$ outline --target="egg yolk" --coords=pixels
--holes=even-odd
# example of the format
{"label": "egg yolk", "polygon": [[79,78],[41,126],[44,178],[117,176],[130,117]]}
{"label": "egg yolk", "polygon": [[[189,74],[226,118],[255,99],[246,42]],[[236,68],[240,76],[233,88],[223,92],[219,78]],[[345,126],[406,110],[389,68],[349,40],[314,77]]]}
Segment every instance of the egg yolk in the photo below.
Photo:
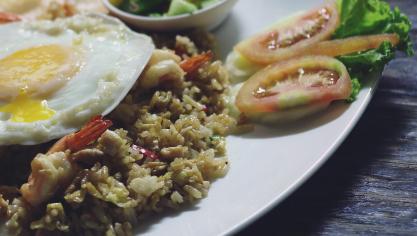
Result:
{"label": "egg yolk", "polygon": [[73,77],[79,70],[81,65],[77,51],[72,48],[55,44],[38,46],[17,51],[10,55],[0,60],[0,100],[4,100],[9,101],[16,97],[23,88],[29,95],[33,95],[37,97],[45,97],[52,94],[65,85],[66,82]]}
{"label": "egg yolk", "polygon": [[11,116],[9,121],[22,123],[23,122],[27,123],[29,122],[33,122],[42,120],[46,120],[52,117],[55,113],[55,111],[47,107],[47,103],[46,100],[42,100],[34,99],[30,98],[26,93],[21,93],[15,100],[3,106],[0,106],[0,112],[9,113]]}

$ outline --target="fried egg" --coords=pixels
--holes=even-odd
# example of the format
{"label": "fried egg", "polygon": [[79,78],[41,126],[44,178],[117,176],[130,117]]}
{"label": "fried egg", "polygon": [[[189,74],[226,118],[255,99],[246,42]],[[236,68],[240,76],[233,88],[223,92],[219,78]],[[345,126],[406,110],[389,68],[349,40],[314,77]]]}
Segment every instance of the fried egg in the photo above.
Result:
{"label": "fried egg", "polygon": [[100,114],[105,115],[112,111],[128,93],[148,62],[154,49],[151,38],[145,35],[134,33],[118,20],[111,17],[99,14],[79,15],[54,21],[40,21],[12,23],[0,26],[0,40],[2,44],[0,51],[0,145],[19,144],[37,144],[61,137],[77,130],[92,117]]}

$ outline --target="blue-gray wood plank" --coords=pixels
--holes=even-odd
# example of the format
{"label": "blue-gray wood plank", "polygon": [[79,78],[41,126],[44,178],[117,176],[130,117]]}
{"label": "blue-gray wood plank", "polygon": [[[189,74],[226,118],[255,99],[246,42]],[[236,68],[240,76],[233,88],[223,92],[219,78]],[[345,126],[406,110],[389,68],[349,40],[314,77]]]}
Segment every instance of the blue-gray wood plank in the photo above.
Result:
{"label": "blue-gray wood plank", "polygon": [[[398,58],[386,67],[378,89],[374,98],[364,115],[352,133],[333,156],[314,176],[289,198],[269,213],[240,233],[242,235],[401,235],[417,235],[417,57],[408,58]],[[414,25],[411,35],[417,49],[417,0],[389,0],[390,4],[397,6],[410,17]]]}

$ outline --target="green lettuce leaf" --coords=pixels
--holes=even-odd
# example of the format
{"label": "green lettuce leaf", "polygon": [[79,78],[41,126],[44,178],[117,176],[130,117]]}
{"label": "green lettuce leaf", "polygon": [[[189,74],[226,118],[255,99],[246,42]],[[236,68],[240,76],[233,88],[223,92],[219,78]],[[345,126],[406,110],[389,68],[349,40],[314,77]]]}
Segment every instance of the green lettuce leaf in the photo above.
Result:
{"label": "green lettuce leaf", "polygon": [[352,83],[352,92],[350,96],[347,100],[347,102],[351,103],[355,101],[360,91],[362,86],[361,87],[361,83],[360,83],[358,78],[354,77],[356,78],[351,77]]}
{"label": "green lettuce leaf", "polygon": [[383,43],[378,49],[371,50],[338,57],[346,66],[352,79],[353,87],[351,96],[348,100],[350,103],[354,101],[361,88],[361,82],[370,76],[375,73],[382,73],[385,65],[390,61],[395,58],[395,53],[396,49],[402,51],[411,56],[414,54],[412,42],[409,35],[411,28],[411,20],[397,8],[391,9],[390,5],[386,2],[381,0],[337,0],[341,19],[340,25],[332,37],[336,39],[364,35],[370,35],[388,33],[396,33],[400,38],[400,44],[395,48],[388,42]]}
{"label": "green lettuce leaf", "polygon": [[390,61],[395,58],[395,50],[391,43],[385,42],[377,49],[370,50],[362,53],[356,53],[348,55],[337,57],[347,68],[352,79],[353,84],[353,88],[351,96],[347,101],[353,102],[358,94],[361,87],[360,81],[362,81],[368,77],[375,73],[382,73],[385,65]]}
{"label": "green lettuce leaf", "polygon": [[395,52],[393,47],[390,42],[385,42],[377,49],[370,50],[362,53],[357,53],[341,56],[337,58],[343,62],[350,72],[357,73],[370,73],[377,71],[381,71],[388,62],[395,58]]}
{"label": "green lettuce leaf", "polygon": [[413,46],[409,34],[411,27],[411,20],[397,8],[391,9],[390,5],[387,2],[379,0],[337,0],[341,19],[341,24],[333,36],[335,38],[343,38],[361,35],[368,35],[388,33],[396,33],[400,38],[400,42],[398,49],[405,52],[410,56],[413,55]]}

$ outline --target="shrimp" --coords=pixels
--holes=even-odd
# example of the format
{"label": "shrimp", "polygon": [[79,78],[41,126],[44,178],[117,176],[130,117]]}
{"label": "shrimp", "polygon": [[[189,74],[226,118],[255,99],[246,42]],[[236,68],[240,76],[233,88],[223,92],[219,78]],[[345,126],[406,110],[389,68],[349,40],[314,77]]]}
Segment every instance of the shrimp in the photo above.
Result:
{"label": "shrimp", "polygon": [[209,51],[208,52],[197,55],[190,58],[186,59],[180,63],[180,67],[188,74],[191,74],[197,70],[204,64],[212,60],[213,56],[213,52]]}
{"label": "shrimp", "polygon": [[11,22],[20,21],[21,19],[18,15],[11,13],[4,12],[0,12],[0,24],[8,23]]}
{"label": "shrimp", "polygon": [[140,87],[144,89],[150,89],[160,85],[161,82],[166,81],[181,81],[185,74],[179,65],[181,58],[173,52],[169,50],[162,50],[158,49],[154,51],[154,52],[146,68],[139,81]]}
{"label": "shrimp", "polygon": [[100,116],[95,117],[85,126],[78,132],[65,136],[53,145],[46,154],[38,154],[32,162],[31,167],[32,171],[28,179],[28,182],[22,185],[20,191],[24,199],[33,206],[37,206],[51,198],[55,193],[69,185],[71,181],[77,173],[79,169],[78,165],[70,158],[72,153],[79,151],[98,139],[113,123],[109,120],[105,120]]}
{"label": "shrimp", "polygon": [[84,148],[91,143],[97,140],[112,124],[111,120],[103,120],[103,116],[97,116],[92,118],[88,124],[82,128],[79,132],[65,136],[62,138],[50,148],[47,154],[52,154],[52,153],[64,151],[68,149],[72,152],[76,152]]}
{"label": "shrimp", "polygon": [[213,57],[213,53],[209,51],[205,53],[191,57],[182,61],[180,57],[173,52],[169,50],[155,50],[146,68],[139,81],[140,87],[144,89],[150,89],[160,85],[163,82],[169,81],[174,82],[182,81],[186,74],[193,74],[197,70],[204,64],[210,61]]}

